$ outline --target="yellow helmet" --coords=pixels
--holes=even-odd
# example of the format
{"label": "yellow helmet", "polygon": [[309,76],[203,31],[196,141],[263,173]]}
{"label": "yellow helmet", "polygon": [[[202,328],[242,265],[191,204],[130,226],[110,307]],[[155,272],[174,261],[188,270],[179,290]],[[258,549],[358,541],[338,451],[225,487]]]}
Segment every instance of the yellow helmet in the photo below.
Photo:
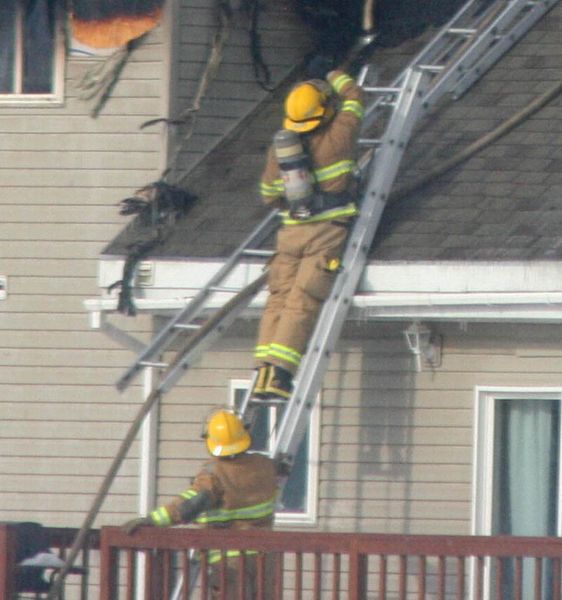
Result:
{"label": "yellow helmet", "polygon": [[220,410],[213,413],[208,420],[205,436],[208,450],[214,456],[229,456],[241,453],[248,449],[251,444],[251,438],[242,421],[237,415],[230,411],[226,410]]}
{"label": "yellow helmet", "polygon": [[311,131],[332,115],[332,109],[327,105],[328,94],[317,86],[312,81],[308,81],[296,85],[288,95],[285,102],[285,113],[286,117],[283,124],[283,128],[300,133]]}

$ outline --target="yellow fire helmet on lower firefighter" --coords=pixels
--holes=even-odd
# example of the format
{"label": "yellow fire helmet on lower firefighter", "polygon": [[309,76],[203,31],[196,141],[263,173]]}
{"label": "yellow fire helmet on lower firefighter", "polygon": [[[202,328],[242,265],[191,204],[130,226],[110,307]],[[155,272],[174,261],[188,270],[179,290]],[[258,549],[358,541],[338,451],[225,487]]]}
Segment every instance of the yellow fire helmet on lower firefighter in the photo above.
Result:
{"label": "yellow fire helmet on lower firefighter", "polygon": [[218,410],[211,414],[208,420],[205,435],[207,447],[211,455],[224,457],[238,454],[247,450],[251,444],[251,437],[240,417],[233,412],[228,410]]}
{"label": "yellow fire helmet on lower firefighter", "polygon": [[285,113],[286,117],[283,123],[283,128],[299,133],[305,133],[311,131],[317,127],[323,122],[333,116],[333,109],[328,101],[330,95],[329,90],[329,84],[321,81],[310,80],[296,85],[288,95],[285,101]]}

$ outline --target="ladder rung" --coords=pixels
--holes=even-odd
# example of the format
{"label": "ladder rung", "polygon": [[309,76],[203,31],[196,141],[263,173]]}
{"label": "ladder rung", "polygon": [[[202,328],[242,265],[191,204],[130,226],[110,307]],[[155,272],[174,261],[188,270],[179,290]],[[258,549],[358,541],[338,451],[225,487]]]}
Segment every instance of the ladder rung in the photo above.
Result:
{"label": "ladder rung", "polygon": [[159,362],[143,361],[139,361],[138,365],[145,367],[164,368],[166,368],[170,365],[167,363]]}
{"label": "ladder rung", "polygon": [[248,400],[252,405],[263,406],[287,406],[289,402],[288,399],[282,398],[280,397],[264,399],[260,398],[255,398],[253,397]]}
{"label": "ladder rung", "polygon": [[378,86],[372,87],[367,86],[362,89],[366,92],[372,93],[387,94],[397,94],[402,91],[402,87],[380,87]]}
{"label": "ladder rung", "polygon": [[445,65],[419,65],[419,69],[424,71],[437,73],[441,72],[445,69]]}
{"label": "ladder rung", "polygon": [[381,144],[381,139],[359,138],[358,140],[358,144],[361,145],[371,147],[377,146]]}
{"label": "ladder rung", "polygon": [[243,251],[243,255],[256,256],[269,257],[273,255],[274,251],[270,250],[248,249],[247,249]]}
{"label": "ladder rung", "polygon": [[175,329],[188,330],[197,330],[201,328],[201,326],[197,324],[192,324],[176,323],[178,324],[174,324],[173,328]]}
{"label": "ladder rung", "polygon": [[446,32],[454,35],[458,35],[469,36],[474,35],[477,31],[477,29],[471,28],[449,28]]}
{"label": "ladder rung", "polygon": [[221,286],[213,286],[208,289],[212,292],[234,293],[237,293],[241,291],[241,288],[237,288]]}

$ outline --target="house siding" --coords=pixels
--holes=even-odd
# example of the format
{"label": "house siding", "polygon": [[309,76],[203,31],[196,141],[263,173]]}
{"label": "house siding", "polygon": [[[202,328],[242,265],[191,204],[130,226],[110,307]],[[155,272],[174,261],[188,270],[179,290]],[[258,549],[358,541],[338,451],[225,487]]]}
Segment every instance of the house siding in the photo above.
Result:
{"label": "house siding", "polygon": [[[28,107],[0,106],[0,201],[3,217],[0,226],[0,276],[7,276],[7,300],[0,300],[0,520],[36,520],[52,526],[79,526],[142,400],[142,380],[120,396],[113,384],[133,358],[132,353],[89,325],[83,301],[98,295],[98,261],[102,250],[129,220],[117,214],[119,201],[160,176],[165,164],[166,135],[161,126],[140,128],[147,120],[174,115],[185,108],[196,89],[216,27],[207,1],[180,0],[168,3],[165,18],[132,53],[98,118],[89,116],[93,104],[79,100],[78,83],[95,59],[67,58],[63,106]],[[198,117],[192,145],[182,158],[186,170],[268,94],[252,80],[245,22],[241,21],[233,31],[215,83],[210,84]],[[95,524],[117,521],[138,510],[138,443],[133,444]],[[273,81],[281,81],[302,51],[302,45],[287,43],[281,32],[298,28],[292,16],[261,34],[265,60],[271,62]],[[115,315],[111,323],[146,342],[153,326],[149,317],[128,318]],[[171,41],[172,23],[182,29],[174,47]],[[287,7],[272,3],[268,10],[284,12]]]}
{"label": "house siding", "polygon": [[[112,384],[131,354],[89,327],[83,299],[97,294],[97,261],[102,248],[123,226],[126,220],[118,214],[117,202],[157,176],[161,165],[163,148],[159,132],[138,129],[142,121],[163,114],[161,92],[165,71],[162,26],[157,27],[131,56],[99,117],[90,117],[91,104],[77,99],[77,83],[87,69],[96,64],[94,60],[67,58],[64,105],[56,107],[0,107],[0,201],[3,217],[0,226],[0,275],[7,275],[7,299],[0,303],[0,520],[35,520],[51,526],[79,526],[135,411],[140,395],[135,389],[119,398]],[[135,444],[103,509],[102,519],[127,505],[137,473]],[[146,317],[127,324],[135,334],[146,337],[152,324]]]}
{"label": "house siding", "polygon": [[[402,332],[409,323],[361,323],[347,325],[323,385],[322,396],[317,530],[426,534],[470,534],[471,530],[474,426],[476,388],[480,386],[515,387],[562,387],[562,351],[559,344],[561,325],[468,323],[464,330],[458,323],[431,323],[432,330],[443,338],[443,353],[441,366],[417,373],[413,356],[408,349]],[[162,401],[159,454],[158,493],[160,501],[165,501],[185,488],[205,457],[204,445],[199,438],[201,423],[211,406],[228,402],[228,384],[233,379],[249,379],[251,374],[253,338],[233,336],[222,340],[215,350],[206,353],[202,359]],[[252,330],[252,324],[244,323],[239,330]]]}
{"label": "house siding", "polygon": [[[67,59],[64,106],[44,108],[0,107],[0,200],[3,218],[0,227],[0,274],[8,277],[8,296],[0,305],[0,520],[36,520],[52,526],[79,526],[137,407],[139,396],[137,389],[119,398],[112,383],[131,355],[97,331],[90,330],[82,300],[97,293],[97,261],[102,248],[126,222],[118,215],[117,202],[158,175],[162,158],[162,144],[158,132],[138,129],[142,121],[162,114],[161,90],[164,73],[162,30],[159,26],[132,55],[102,112],[95,120],[88,115],[92,106],[78,99],[75,85],[94,60]],[[103,509],[102,522],[106,514],[124,509],[137,475],[135,444]],[[138,336],[146,335],[151,325],[147,318],[139,318],[131,328]]]}
{"label": "house siding", "polygon": [[[225,40],[222,48],[217,44],[216,62],[219,69],[214,73],[206,69],[218,30],[216,6],[211,3],[189,0],[181,3],[177,11],[179,42],[175,64],[176,74],[173,80],[174,89],[171,113],[173,117],[188,116],[187,127],[179,127],[172,142],[172,155],[177,155],[178,172],[173,176],[180,179],[209,151],[263,100],[267,97],[272,89],[292,73],[309,47],[310,41],[288,0],[267,0],[259,4],[258,31],[262,62],[269,72],[270,80],[264,88],[255,76],[250,49],[250,17],[241,9],[234,10],[225,27]],[[197,102],[199,87],[209,74],[208,80]]]}

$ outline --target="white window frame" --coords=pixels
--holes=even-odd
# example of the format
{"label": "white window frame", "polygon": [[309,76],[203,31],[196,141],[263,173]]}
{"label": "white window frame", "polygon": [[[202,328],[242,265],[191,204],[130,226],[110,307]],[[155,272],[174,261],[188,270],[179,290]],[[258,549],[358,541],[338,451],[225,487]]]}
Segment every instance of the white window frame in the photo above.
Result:
{"label": "white window frame", "polygon": [[15,86],[16,92],[10,93],[0,93],[0,106],[55,106],[63,104],[64,94],[65,60],[66,56],[65,51],[63,19],[63,13],[60,1],[56,3],[54,52],[53,53],[53,65],[52,92],[41,94],[27,94],[16,91],[21,89],[23,80],[22,66],[23,24],[23,3],[18,1],[18,8],[15,39],[16,50],[14,60]]}
{"label": "white window frame", "polygon": [[[319,468],[320,428],[320,404],[319,397],[310,412],[308,450],[308,477],[306,495],[306,504],[304,512],[291,512],[275,513],[275,524],[296,526],[301,525],[306,526],[315,525],[317,521],[318,487]],[[251,383],[249,379],[232,379],[229,386],[229,406],[234,406],[235,393],[240,390],[247,391]],[[270,422],[274,422],[276,407],[270,407],[271,415]]]}
{"label": "white window frame", "polygon": [[[472,535],[491,535],[493,506],[492,505],[493,482],[495,411],[495,400],[558,400],[562,408],[562,388],[554,387],[488,387],[476,386],[475,391],[475,404],[473,475],[472,515]],[[559,448],[558,506],[557,517],[557,535],[562,535],[562,442]],[[489,580],[490,574],[489,561],[485,562],[485,598],[489,597]],[[470,581],[474,584],[474,576]],[[470,597],[474,597],[473,589]]]}

